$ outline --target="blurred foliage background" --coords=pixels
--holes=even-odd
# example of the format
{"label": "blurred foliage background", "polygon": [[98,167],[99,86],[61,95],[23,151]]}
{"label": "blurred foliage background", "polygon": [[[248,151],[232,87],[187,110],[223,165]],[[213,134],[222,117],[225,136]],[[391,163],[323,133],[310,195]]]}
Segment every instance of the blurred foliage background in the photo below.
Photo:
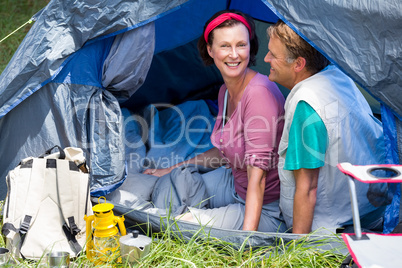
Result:
{"label": "blurred foliage background", "polygon": [[28,24],[6,39],[4,40],[4,38],[29,20],[34,15],[48,4],[51,0],[0,0],[0,40],[3,40],[0,44],[0,74],[4,69],[10,60],[32,25],[33,24]]}

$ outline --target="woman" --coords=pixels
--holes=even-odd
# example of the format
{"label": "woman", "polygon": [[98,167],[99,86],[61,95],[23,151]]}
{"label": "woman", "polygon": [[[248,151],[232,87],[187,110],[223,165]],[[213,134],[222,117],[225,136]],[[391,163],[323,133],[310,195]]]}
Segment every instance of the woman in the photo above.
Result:
{"label": "woman", "polygon": [[184,215],[181,219],[206,224],[212,224],[217,227],[269,232],[284,231],[284,227],[279,209],[279,181],[277,169],[278,154],[277,149],[283,127],[284,98],[275,83],[269,81],[267,77],[248,68],[255,63],[255,59],[258,49],[258,41],[253,20],[248,16],[239,11],[219,11],[208,20],[204,27],[204,32],[198,43],[198,48],[205,65],[215,64],[223,77],[224,83],[220,89],[218,100],[219,112],[211,137],[212,143],[215,147],[204,153],[166,169],[152,170],[148,169],[143,173],[162,176],[179,166],[185,164],[194,164],[215,168],[225,165],[229,166],[232,170],[221,168],[208,173],[203,177],[209,193],[213,196],[209,202],[210,208],[206,210],[190,208],[190,213]]}

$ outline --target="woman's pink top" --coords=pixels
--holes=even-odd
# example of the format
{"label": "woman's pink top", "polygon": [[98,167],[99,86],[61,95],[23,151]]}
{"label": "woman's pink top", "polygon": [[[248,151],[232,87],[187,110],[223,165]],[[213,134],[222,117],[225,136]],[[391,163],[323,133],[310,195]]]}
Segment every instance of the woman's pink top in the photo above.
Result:
{"label": "woman's pink top", "polygon": [[225,124],[222,131],[222,117],[226,88],[225,84],[221,86],[218,99],[219,111],[211,137],[212,144],[219,149],[223,157],[227,159],[234,175],[234,181],[235,189],[241,198],[246,199],[247,188],[248,184],[247,167],[248,165],[260,168],[266,171],[266,180],[264,196],[264,204],[279,200],[280,186],[277,168],[278,160],[278,146],[282,133],[284,122],[284,105],[285,99],[276,84],[268,79],[267,76],[257,73],[248,84],[237,107],[229,119],[225,119]]}

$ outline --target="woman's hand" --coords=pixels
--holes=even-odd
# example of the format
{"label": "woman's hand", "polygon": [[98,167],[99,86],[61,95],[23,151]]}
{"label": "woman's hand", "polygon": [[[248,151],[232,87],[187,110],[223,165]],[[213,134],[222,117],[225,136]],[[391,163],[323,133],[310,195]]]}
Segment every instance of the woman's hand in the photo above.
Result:
{"label": "woman's hand", "polygon": [[222,157],[219,152],[219,151],[215,146],[207,151],[198,155],[197,156],[185,161],[179,163],[171,167],[163,169],[147,169],[142,173],[144,174],[153,175],[159,177],[163,176],[171,172],[173,169],[182,165],[192,164],[199,165],[212,168],[217,168],[221,166],[226,163],[226,160],[222,158]]}
{"label": "woman's hand", "polygon": [[142,173],[144,174],[153,175],[159,177],[161,177],[169,173],[173,170],[173,167],[169,167],[171,168],[159,169],[147,169]]}

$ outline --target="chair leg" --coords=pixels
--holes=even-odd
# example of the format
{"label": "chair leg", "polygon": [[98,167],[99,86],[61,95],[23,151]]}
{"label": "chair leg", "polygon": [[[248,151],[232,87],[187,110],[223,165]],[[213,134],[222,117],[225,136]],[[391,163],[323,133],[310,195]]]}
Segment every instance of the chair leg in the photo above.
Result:
{"label": "chair leg", "polygon": [[358,204],[356,192],[354,179],[352,177],[348,176],[349,187],[351,202],[353,216],[353,220],[355,233],[356,239],[358,239],[358,240],[362,238],[361,225],[360,221],[360,217],[359,213]]}

